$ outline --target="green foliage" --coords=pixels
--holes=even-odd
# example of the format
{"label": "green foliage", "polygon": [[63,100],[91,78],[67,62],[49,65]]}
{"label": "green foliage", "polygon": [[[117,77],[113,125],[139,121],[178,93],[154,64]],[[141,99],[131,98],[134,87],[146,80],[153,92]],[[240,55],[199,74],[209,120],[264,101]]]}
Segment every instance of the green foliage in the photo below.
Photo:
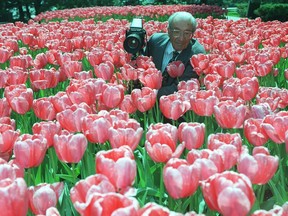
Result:
{"label": "green foliage", "polygon": [[255,14],[259,16],[263,21],[267,21],[278,20],[284,22],[288,20],[287,13],[288,15],[288,4],[274,4],[270,3],[272,4],[267,4],[261,5],[261,7],[256,10],[255,9]]}
{"label": "green foliage", "polygon": [[248,6],[246,3],[238,3],[240,4],[236,4],[237,10],[238,13],[240,17],[246,17],[247,16],[247,12]]}

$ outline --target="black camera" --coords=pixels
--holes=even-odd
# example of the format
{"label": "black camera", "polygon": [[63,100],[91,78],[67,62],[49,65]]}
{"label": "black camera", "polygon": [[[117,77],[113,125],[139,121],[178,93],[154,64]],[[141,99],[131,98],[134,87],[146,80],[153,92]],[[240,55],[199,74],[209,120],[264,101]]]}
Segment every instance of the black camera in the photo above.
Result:
{"label": "black camera", "polygon": [[142,19],[138,18],[134,18],[131,23],[130,27],[127,31],[126,29],[126,37],[124,41],[124,48],[127,52],[132,54],[135,55],[141,51],[143,51],[142,50],[146,43],[146,32],[143,28]]}

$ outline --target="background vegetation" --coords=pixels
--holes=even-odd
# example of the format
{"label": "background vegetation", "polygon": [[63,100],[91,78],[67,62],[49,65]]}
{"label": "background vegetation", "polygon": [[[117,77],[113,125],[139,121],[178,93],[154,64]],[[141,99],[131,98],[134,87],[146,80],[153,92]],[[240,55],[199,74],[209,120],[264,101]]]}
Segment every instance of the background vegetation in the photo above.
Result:
{"label": "background vegetation", "polygon": [[[253,0],[253,2],[259,2],[262,7],[257,6],[254,11],[253,7],[251,11],[251,4],[252,0],[113,0],[109,1],[105,0],[0,0],[0,23],[20,21],[25,22],[39,14],[46,11],[58,10],[83,7],[106,6],[142,5],[146,5],[150,4],[154,5],[175,4],[199,4],[216,5],[224,7],[236,7],[240,17],[245,17],[254,18],[259,15],[264,21],[273,20],[287,21],[288,18],[284,16],[288,13],[287,9],[288,5],[287,0]],[[249,7],[251,12],[247,14]]]}

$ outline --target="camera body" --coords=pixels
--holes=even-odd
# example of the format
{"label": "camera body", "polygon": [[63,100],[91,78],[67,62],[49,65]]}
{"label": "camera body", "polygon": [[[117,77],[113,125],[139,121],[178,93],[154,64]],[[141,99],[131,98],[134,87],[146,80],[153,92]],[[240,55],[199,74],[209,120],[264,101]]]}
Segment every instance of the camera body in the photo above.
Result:
{"label": "camera body", "polygon": [[143,28],[142,19],[138,18],[134,18],[131,23],[130,27],[127,31],[126,29],[126,37],[124,41],[124,48],[127,52],[132,54],[135,55],[141,51],[143,51],[142,50],[146,43],[146,32]]}

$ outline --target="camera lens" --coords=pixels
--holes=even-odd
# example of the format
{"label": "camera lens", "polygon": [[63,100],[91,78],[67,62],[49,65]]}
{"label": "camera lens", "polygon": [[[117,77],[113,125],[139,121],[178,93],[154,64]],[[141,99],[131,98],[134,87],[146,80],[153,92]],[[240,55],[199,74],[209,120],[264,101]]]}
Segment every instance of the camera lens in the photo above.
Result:
{"label": "camera lens", "polygon": [[140,51],[143,45],[143,39],[141,39],[141,37],[137,34],[129,34],[131,35],[127,36],[124,42],[124,49],[128,52],[134,54],[135,54]]}
{"label": "camera lens", "polygon": [[127,42],[127,46],[131,49],[137,49],[138,46],[139,48],[139,42],[137,38],[132,37],[128,39]]}

